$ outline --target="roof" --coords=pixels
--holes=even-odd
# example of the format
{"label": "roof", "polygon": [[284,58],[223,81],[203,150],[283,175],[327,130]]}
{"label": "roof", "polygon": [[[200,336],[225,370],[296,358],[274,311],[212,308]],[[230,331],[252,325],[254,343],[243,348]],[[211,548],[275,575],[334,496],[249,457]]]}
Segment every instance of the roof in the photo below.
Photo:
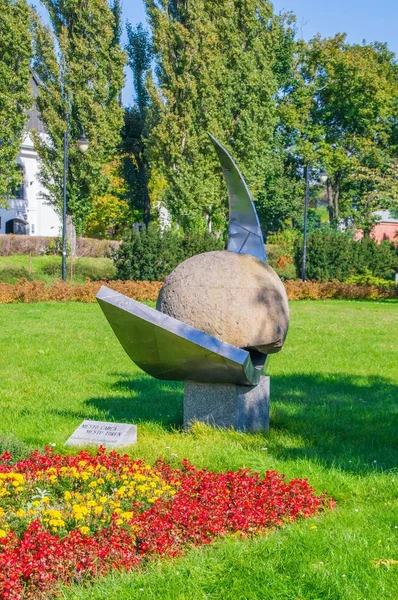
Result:
{"label": "roof", "polygon": [[394,217],[390,211],[386,210],[382,211],[377,211],[374,213],[379,219],[379,223],[397,223],[398,225],[398,217]]}

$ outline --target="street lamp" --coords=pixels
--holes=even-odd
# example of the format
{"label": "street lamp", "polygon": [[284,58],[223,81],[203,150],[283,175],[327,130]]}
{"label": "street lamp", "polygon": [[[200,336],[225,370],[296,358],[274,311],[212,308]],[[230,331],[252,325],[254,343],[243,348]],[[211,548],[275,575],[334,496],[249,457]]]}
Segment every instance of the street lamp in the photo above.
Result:
{"label": "street lamp", "polygon": [[[63,207],[62,230],[62,277],[63,281],[66,281],[66,257],[67,253],[66,234],[67,208],[67,180],[68,160],[69,138],[68,125],[64,133],[64,160],[63,183]],[[82,125],[82,135],[77,142],[77,146],[82,153],[84,153],[88,150],[89,142],[85,134],[84,128]]]}

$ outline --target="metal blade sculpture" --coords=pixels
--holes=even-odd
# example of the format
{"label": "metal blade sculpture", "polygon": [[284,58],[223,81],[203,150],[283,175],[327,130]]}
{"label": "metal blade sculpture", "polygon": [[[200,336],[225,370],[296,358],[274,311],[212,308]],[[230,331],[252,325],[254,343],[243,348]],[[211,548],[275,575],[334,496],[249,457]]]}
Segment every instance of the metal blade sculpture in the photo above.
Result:
{"label": "metal blade sculpture", "polygon": [[[228,383],[246,386],[256,386],[265,370],[267,356],[254,348],[243,349],[236,347],[168,315],[156,310],[103,286],[97,294],[97,300],[119,341],[130,358],[147,373],[157,378],[162,379],[216,383]],[[265,247],[257,214],[248,188],[237,166],[227,151],[213,136],[209,134],[219,157],[227,185],[230,211],[229,239],[227,248],[229,252],[251,255],[266,264]]]}
{"label": "metal blade sculpture", "polygon": [[263,237],[257,213],[250,193],[246,183],[237,166],[228,152],[217,140],[210,132],[209,135],[214,145],[221,164],[228,192],[230,220],[229,225],[229,236],[227,248],[230,251],[250,254],[266,262],[266,255]]}
{"label": "metal blade sculpture", "polygon": [[252,362],[249,352],[235,347],[147,306],[131,299],[102,285],[97,295],[97,299],[115,334],[129,357],[147,373],[159,379],[189,381],[229,383],[240,385],[255,385],[260,381],[261,369],[257,369]]}

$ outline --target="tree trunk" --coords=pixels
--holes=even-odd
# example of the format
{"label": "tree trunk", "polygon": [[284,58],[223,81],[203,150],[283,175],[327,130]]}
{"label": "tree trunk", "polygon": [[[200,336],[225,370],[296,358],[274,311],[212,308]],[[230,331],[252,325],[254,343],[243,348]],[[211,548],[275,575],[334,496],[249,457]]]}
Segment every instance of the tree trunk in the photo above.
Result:
{"label": "tree trunk", "polygon": [[327,194],[328,207],[329,221],[331,224],[334,220],[334,211],[333,194],[333,190],[331,181],[328,178],[326,186]]}
{"label": "tree trunk", "polygon": [[328,179],[326,184],[327,192],[328,209],[329,217],[329,222],[332,223],[338,219],[339,215],[339,200],[340,188],[339,179],[337,178],[333,181]]}
{"label": "tree trunk", "polygon": [[67,243],[69,252],[69,256],[76,257],[76,230],[73,221],[72,215],[69,213],[67,213],[66,227],[67,239]]}
{"label": "tree trunk", "polygon": [[150,199],[148,189],[147,174],[145,162],[142,160],[138,160],[138,165],[140,173],[140,178],[142,182],[144,187],[143,196],[143,220],[146,228],[148,227],[150,220]]}

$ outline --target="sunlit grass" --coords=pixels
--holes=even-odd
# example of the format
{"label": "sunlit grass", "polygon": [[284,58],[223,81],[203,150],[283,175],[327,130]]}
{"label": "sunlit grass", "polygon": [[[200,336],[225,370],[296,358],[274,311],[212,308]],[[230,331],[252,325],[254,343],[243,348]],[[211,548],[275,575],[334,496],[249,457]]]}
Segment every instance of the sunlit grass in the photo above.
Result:
{"label": "sunlit grass", "polygon": [[290,477],[307,477],[318,492],[326,490],[338,501],[335,511],[251,541],[224,540],[211,547],[195,549],[179,560],[154,563],[138,573],[115,575],[88,588],[75,587],[62,593],[66,599],[145,598],[169,599],[366,600],[397,599],[398,567],[374,566],[373,560],[398,558],[397,404],[398,396],[398,303],[333,302],[291,302],[292,320],[285,350],[271,358],[271,430],[269,436],[244,434],[198,426],[188,433],[181,430],[183,384],[153,380],[137,369],[125,355],[97,305],[68,304],[0,305],[1,380],[0,403],[1,412],[0,431],[6,434],[14,433],[20,440],[35,447],[54,442],[59,448],[84,418],[138,423],[138,443],[130,452],[151,462],[161,454],[176,465],[184,456],[197,465],[219,470],[249,467],[259,471],[275,468]]}

